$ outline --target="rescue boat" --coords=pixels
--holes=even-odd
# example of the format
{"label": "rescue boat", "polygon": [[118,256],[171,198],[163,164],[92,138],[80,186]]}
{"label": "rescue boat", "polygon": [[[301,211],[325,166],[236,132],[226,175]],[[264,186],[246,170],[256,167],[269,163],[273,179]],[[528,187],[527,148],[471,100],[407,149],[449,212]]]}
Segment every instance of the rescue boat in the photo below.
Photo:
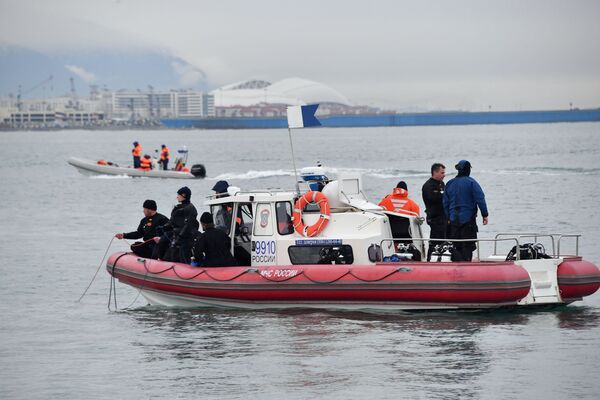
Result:
{"label": "rescue boat", "polygon": [[136,177],[161,178],[191,179],[202,178],[206,177],[206,169],[204,165],[200,164],[196,164],[189,168],[185,167],[187,160],[188,150],[185,148],[177,150],[178,156],[173,165],[175,166],[173,169],[165,170],[160,169],[155,158],[152,163],[152,169],[133,168],[132,166],[120,166],[115,163],[103,159],[95,161],[74,157],[68,158],[68,164],[76,167],[79,172],[85,175],[114,175]]}
{"label": "rescue boat", "polygon": [[[363,192],[359,175],[346,175],[319,188],[310,181],[311,189],[303,195],[297,191],[277,191],[231,192],[229,197],[209,198],[206,203],[214,217],[216,226],[231,236],[231,251],[239,265],[226,267],[197,267],[181,263],[141,258],[132,253],[114,253],[107,260],[107,272],[121,282],[138,289],[150,304],[180,307],[218,307],[252,309],[311,308],[357,310],[413,310],[480,309],[565,305],[595,293],[600,286],[600,269],[578,255],[579,235],[567,235],[531,233],[501,234],[490,240],[479,239],[476,261],[468,263],[451,261],[448,246],[437,246],[431,262],[424,261],[429,240],[421,234],[422,218],[387,211],[368,201]],[[549,240],[549,255],[542,250],[541,243],[528,246],[537,250],[535,256],[528,255],[524,240]],[[392,238],[395,224],[408,225],[409,237]],[[481,243],[493,243],[493,253],[487,257],[480,256]],[[575,255],[563,254],[567,241],[575,241]],[[507,244],[515,249],[509,257],[499,254],[502,246]]]}

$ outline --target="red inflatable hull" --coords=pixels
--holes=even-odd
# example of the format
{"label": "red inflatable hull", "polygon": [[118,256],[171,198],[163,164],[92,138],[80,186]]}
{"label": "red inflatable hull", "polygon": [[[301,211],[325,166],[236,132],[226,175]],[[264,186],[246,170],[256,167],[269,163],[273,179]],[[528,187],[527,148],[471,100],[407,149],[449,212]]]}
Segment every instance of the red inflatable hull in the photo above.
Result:
{"label": "red inflatable hull", "polygon": [[587,261],[581,259],[581,257],[572,257],[564,260],[558,267],[557,276],[561,296],[565,301],[570,299],[577,300],[595,293],[600,287],[600,271],[597,266]]}
{"label": "red inflatable hull", "polygon": [[531,282],[528,273],[521,267],[511,262],[457,263],[385,263],[374,265],[307,265],[203,268],[177,263],[138,258],[133,253],[115,253],[107,261],[107,271],[122,282],[140,289],[147,298],[154,296],[185,300],[185,304],[196,301],[200,304],[213,304],[237,306],[270,308],[295,307],[374,308],[427,309],[458,308],[489,308],[513,305],[528,294]]}

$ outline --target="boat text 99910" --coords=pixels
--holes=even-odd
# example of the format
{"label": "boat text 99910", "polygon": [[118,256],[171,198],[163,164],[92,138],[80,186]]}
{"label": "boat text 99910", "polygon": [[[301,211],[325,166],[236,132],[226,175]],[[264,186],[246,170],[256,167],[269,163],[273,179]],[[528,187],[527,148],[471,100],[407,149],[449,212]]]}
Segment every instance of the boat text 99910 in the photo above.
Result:
{"label": "boat text 99910", "polygon": [[252,263],[270,264],[274,264],[276,261],[276,243],[274,240],[266,241],[261,240],[257,240],[252,247]]}

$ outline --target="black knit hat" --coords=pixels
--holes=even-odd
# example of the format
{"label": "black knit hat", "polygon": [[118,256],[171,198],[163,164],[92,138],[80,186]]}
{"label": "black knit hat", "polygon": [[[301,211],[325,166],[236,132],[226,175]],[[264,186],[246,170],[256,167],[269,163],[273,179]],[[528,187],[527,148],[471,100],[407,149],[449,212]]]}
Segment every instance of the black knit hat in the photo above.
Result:
{"label": "black knit hat", "polygon": [[192,193],[190,189],[186,186],[184,186],[177,191],[177,194],[184,196],[188,201],[191,197]]}
{"label": "black knit hat", "polygon": [[153,200],[147,199],[149,200],[145,200],[143,204],[143,208],[144,208],[156,211],[157,209],[157,205],[155,201]]}
{"label": "black knit hat", "polygon": [[396,187],[396,188],[400,188],[405,190],[409,190],[407,188],[407,186],[406,182],[402,181],[399,181]]}
{"label": "black knit hat", "polygon": [[214,224],[212,214],[208,212],[204,212],[201,216],[200,218],[200,222],[203,224]]}

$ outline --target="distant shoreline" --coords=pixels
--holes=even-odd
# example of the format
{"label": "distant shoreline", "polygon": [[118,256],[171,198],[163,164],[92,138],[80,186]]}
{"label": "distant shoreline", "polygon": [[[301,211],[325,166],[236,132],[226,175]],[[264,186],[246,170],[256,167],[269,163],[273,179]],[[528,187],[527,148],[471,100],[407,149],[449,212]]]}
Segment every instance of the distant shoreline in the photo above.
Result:
{"label": "distant shoreline", "polygon": [[[382,114],[329,115],[317,116],[323,127],[339,128],[368,127],[419,126],[471,125],[512,124],[590,122],[600,122],[600,108],[588,109],[525,111],[504,111],[470,112],[458,111]],[[78,124],[59,126],[37,126],[33,124],[29,124],[19,127],[0,125],[0,131],[48,131],[71,130],[155,130],[178,129],[276,129],[287,128],[287,117],[219,117],[197,118],[170,118],[153,121],[149,123],[115,124],[82,125]]]}
{"label": "distant shoreline", "polygon": [[[505,111],[471,112],[455,111],[387,114],[327,115],[317,116],[323,127],[381,127],[404,126],[429,126],[507,124],[551,123],[572,122],[591,122],[600,121],[600,108],[595,109],[550,110],[536,111]],[[162,124],[173,129],[275,129],[287,128],[287,117],[251,117],[217,118],[183,118],[161,119]]]}

